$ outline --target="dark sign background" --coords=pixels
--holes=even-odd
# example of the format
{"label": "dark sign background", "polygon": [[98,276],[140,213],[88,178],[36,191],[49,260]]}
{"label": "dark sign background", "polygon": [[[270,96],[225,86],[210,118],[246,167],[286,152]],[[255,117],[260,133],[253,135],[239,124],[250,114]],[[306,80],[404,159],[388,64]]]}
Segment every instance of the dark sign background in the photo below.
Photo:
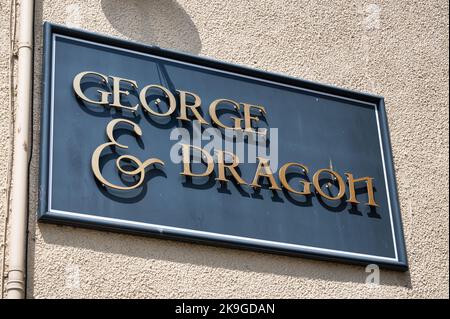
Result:
{"label": "dark sign background", "polygon": [[[383,102],[382,98],[321,85],[157,48],[46,24],[43,117],[42,122],[40,220],[49,221],[218,243],[265,250],[365,263],[373,263],[405,270],[407,265]],[[311,179],[316,170],[329,167],[331,161],[335,171],[345,178],[344,172],[351,172],[355,177],[374,176],[375,200],[381,206],[373,210],[364,204],[368,197],[363,187],[357,194],[360,205],[353,207],[345,202],[348,192],[342,201],[327,201],[316,194],[309,197],[296,196],[285,192],[273,192],[265,186],[258,192],[247,186],[239,187],[233,183],[223,186],[211,178],[186,180],[181,174],[183,164],[174,164],[170,159],[171,148],[177,141],[170,141],[171,130],[182,125],[174,117],[161,119],[148,116],[140,106],[136,114],[107,107],[87,104],[76,98],[72,88],[72,81],[76,74],[87,70],[134,80],[141,87],[150,84],[160,84],[175,93],[175,89],[194,92],[202,98],[202,108],[206,121],[211,122],[206,108],[214,99],[223,98],[265,106],[267,113],[263,127],[278,128],[279,166],[287,162],[298,162],[309,166]],[[119,154],[129,154],[143,160],[154,156],[167,163],[162,169],[150,171],[143,186],[133,191],[112,191],[101,186],[94,178],[89,161],[97,145],[107,142],[105,127],[112,118],[126,118],[138,123],[144,134],[138,141],[128,128],[119,132],[118,142],[129,146],[129,150],[120,150]],[[120,179],[114,166],[117,155],[113,152],[104,151],[102,174],[113,183],[120,184]],[[250,183],[255,173],[257,164],[240,164],[243,179]],[[96,81],[82,83],[87,95],[94,96],[97,89],[106,89]],[[298,185],[300,175],[291,175],[290,185]],[[138,100],[134,93],[128,100],[133,106]]]}

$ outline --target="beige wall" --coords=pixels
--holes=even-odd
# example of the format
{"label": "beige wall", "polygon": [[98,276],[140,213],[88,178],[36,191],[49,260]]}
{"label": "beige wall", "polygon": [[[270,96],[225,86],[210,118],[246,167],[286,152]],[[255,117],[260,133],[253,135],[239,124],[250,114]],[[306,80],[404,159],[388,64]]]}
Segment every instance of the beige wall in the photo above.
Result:
{"label": "beige wall", "polygon": [[[448,2],[444,0],[432,1],[390,1],[210,0],[206,1],[194,0],[68,0],[62,1],[36,0],[35,26],[34,131],[33,156],[31,165],[27,297],[32,298],[65,297],[270,297],[282,298],[327,297],[397,298],[449,297],[449,272],[448,117]],[[364,284],[366,274],[363,267],[229,249],[36,223],[39,147],[39,120],[41,99],[42,21],[49,21],[201,55],[312,80],[383,95],[386,99],[407,249],[411,271],[406,273],[381,271],[381,286],[371,287]],[[0,48],[0,162],[1,197],[0,226],[2,230],[5,217],[6,165],[9,145],[8,80],[6,69],[9,49],[3,44]],[[9,1],[1,0],[1,44],[7,43],[9,20],[8,11]]]}
{"label": "beige wall", "polygon": [[[5,248],[5,232],[7,209],[8,175],[8,163],[11,157],[10,144],[11,140],[9,131],[12,120],[9,99],[10,94],[9,75],[9,38],[10,16],[10,8],[9,1],[5,0],[0,0],[0,74],[0,164],[0,249],[0,272],[3,272],[3,262],[5,257],[4,252]],[[0,277],[0,285],[2,279]]]}

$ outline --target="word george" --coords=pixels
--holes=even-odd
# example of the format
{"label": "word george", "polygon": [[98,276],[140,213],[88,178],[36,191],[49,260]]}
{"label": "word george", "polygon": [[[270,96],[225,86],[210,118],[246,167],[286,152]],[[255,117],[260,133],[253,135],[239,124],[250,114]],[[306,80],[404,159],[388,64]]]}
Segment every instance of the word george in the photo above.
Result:
{"label": "word george", "polygon": [[[73,88],[78,97],[89,103],[99,105],[106,105],[135,112],[139,106],[139,104],[130,107],[121,104],[121,98],[123,95],[128,96],[131,91],[119,89],[122,83],[126,83],[136,90],[138,89],[138,85],[136,81],[113,76],[108,76],[92,71],[79,72],[74,78],[73,83]],[[221,98],[211,102],[209,106],[209,114],[213,123],[219,127],[226,129],[240,130],[245,132],[265,135],[267,133],[266,129],[255,130],[251,124],[260,120],[258,116],[252,115],[251,111],[255,109],[259,111],[263,116],[267,113],[263,106],[246,103],[240,103],[230,99]],[[176,99],[172,92],[163,86],[155,84],[143,86],[139,93],[139,100],[144,110],[154,116],[163,117],[171,116],[177,108]],[[192,121],[188,116],[188,109],[194,119],[205,125],[211,125],[202,116],[199,111],[202,102],[200,97],[196,94],[188,91],[176,90],[179,95],[179,116],[176,118],[183,121]],[[112,78],[112,90],[108,91],[102,90],[97,90],[100,95],[100,100],[94,100],[86,96],[81,88],[81,82],[85,76],[94,76],[100,79],[104,84],[108,84],[109,79]],[[168,110],[163,113],[157,111],[151,108],[147,101],[148,92],[152,89],[162,91],[168,100]],[[217,114],[218,106],[231,105],[235,111],[241,111],[241,105],[243,112],[242,117],[230,117],[233,121],[233,126],[227,126],[220,120]],[[193,99],[192,103],[187,102],[188,99]],[[158,98],[156,104],[161,103]],[[112,97],[112,103],[110,103],[110,97]]]}

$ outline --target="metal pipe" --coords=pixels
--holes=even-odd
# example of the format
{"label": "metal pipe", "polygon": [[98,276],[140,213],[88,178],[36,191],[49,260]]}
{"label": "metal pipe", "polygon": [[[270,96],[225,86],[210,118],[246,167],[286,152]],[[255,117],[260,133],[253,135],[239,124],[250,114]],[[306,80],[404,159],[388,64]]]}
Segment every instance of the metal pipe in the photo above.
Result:
{"label": "metal pipe", "polygon": [[26,258],[27,238],[28,179],[28,164],[30,145],[29,146],[30,126],[30,117],[32,101],[33,47],[34,0],[20,0],[17,74],[17,108],[15,117],[14,134],[14,158],[12,176],[10,226],[8,266],[9,264],[6,285],[7,299],[20,299],[25,297]]}

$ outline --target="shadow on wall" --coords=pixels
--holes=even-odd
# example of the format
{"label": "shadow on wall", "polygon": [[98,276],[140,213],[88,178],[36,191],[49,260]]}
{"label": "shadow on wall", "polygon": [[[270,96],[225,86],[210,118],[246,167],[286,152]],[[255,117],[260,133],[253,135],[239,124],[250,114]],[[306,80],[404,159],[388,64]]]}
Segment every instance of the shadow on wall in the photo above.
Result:
{"label": "shadow on wall", "polygon": [[[74,248],[85,253],[85,257],[97,254],[97,258],[110,254],[119,258],[119,256],[138,258],[142,260],[157,260],[182,264],[194,265],[198,267],[198,271],[202,272],[205,268],[225,269],[243,272],[273,274],[285,277],[333,282],[357,283],[366,286],[365,281],[369,273],[365,271],[365,267],[361,266],[329,262],[297,257],[292,257],[267,253],[262,253],[245,249],[226,248],[171,240],[154,238],[78,228],[67,226],[59,226],[42,223],[38,225],[44,242],[49,245]],[[380,284],[384,286],[393,286],[404,287],[408,289],[412,288],[409,272],[401,272],[382,269],[380,275]],[[70,248],[62,254],[71,253]],[[169,276],[171,269],[165,275]],[[95,257],[94,262],[92,267],[95,267]],[[147,271],[153,271],[150,267]],[[216,285],[212,281],[211,286]]]}
{"label": "shadow on wall", "polygon": [[161,47],[174,49],[196,54],[201,51],[201,43],[197,29],[189,16],[179,4],[174,0],[101,0],[102,11],[114,29],[130,39],[148,44],[154,44]]}

